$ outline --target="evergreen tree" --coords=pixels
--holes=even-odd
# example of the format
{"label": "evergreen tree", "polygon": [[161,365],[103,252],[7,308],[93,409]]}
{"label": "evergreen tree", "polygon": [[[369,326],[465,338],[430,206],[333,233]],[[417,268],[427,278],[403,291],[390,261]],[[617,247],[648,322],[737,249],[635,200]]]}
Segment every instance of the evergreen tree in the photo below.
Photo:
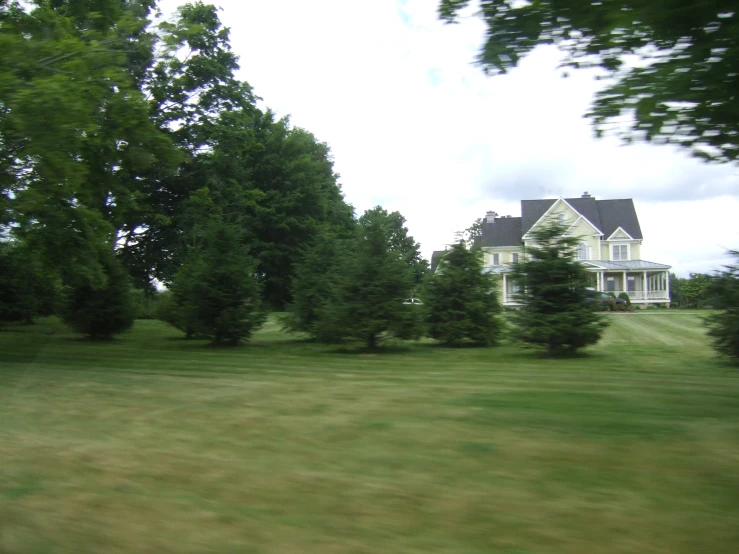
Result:
{"label": "evergreen tree", "polygon": [[[404,220],[398,212],[389,213],[377,206],[360,217],[354,235],[344,243],[336,246],[336,264],[316,269],[318,276],[312,277],[315,283],[326,270],[330,272],[328,287],[315,296],[310,309],[300,308],[315,318],[309,330],[320,340],[331,341],[352,338],[364,341],[368,348],[376,348],[381,340],[387,337],[415,339],[421,335],[422,315],[416,306],[403,304],[414,288],[418,275],[420,254],[418,246],[402,224]],[[303,271],[309,271],[309,266],[303,265]]]}
{"label": "evergreen tree", "polygon": [[62,320],[76,331],[86,335],[92,339],[106,339],[129,329],[134,324],[135,310],[131,294],[130,278],[111,250],[105,250],[99,256],[99,263],[103,273],[102,283],[96,279],[92,281],[85,273],[78,276],[64,289],[60,312]]}
{"label": "evergreen tree", "polygon": [[599,340],[606,325],[602,317],[594,312],[594,303],[589,289],[590,283],[589,275],[583,265],[576,260],[575,254],[580,238],[565,235],[565,228],[556,224],[542,226],[531,232],[534,245],[527,249],[524,261],[514,264],[513,279],[519,283],[521,292],[517,298],[522,308],[514,312],[513,317],[518,338],[525,343],[546,349],[550,355],[571,353],[580,348],[595,343]]}
{"label": "evergreen tree", "polygon": [[260,286],[254,273],[254,263],[244,242],[243,234],[238,226],[214,218],[205,225],[197,241],[191,245],[185,261],[175,277],[171,290],[172,312],[172,323],[190,335],[198,335],[210,338],[216,344],[235,345],[247,338],[264,322],[266,315],[260,308]]}
{"label": "evergreen tree", "polygon": [[732,251],[731,255],[735,257],[738,263],[726,266],[725,270],[713,277],[709,288],[709,292],[715,303],[714,307],[720,311],[705,318],[709,328],[708,335],[712,338],[714,347],[718,352],[729,357],[735,361],[739,361],[739,251]]}
{"label": "evergreen tree", "polygon": [[502,329],[502,323],[499,317],[501,309],[493,276],[483,272],[483,260],[479,249],[468,249],[464,242],[459,242],[446,252],[435,273],[427,278],[423,297],[429,336],[451,346],[460,346],[466,341],[480,345],[490,345],[496,343]]}
{"label": "evergreen tree", "polygon": [[347,266],[346,257],[350,254],[351,244],[349,237],[353,234],[346,232],[341,235],[329,229],[323,229],[306,249],[295,269],[295,276],[292,282],[292,301],[288,308],[288,314],[284,321],[287,329],[294,332],[305,332],[321,340],[330,341],[332,336],[321,336],[321,328],[319,324],[335,293],[340,279],[342,268]]}

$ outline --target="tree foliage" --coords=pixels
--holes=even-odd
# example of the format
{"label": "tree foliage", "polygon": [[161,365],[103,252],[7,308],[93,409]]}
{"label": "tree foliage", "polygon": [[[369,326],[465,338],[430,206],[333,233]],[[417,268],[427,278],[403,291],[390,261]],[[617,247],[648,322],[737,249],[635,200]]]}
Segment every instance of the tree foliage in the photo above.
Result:
{"label": "tree foliage", "polygon": [[451,346],[460,346],[468,341],[478,345],[491,345],[496,343],[502,329],[502,322],[499,316],[501,309],[495,284],[495,277],[483,272],[483,263],[481,251],[468,249],[463,241],[451,247],[446,253],[435,273],[427,277],[423,297],[429,336]]}
{"label": "tree foliage", "polygon": [[326,326],[321,327],[321,322],[325,322],[328,316],[325,310],[331,310],[331,302],[337,291],[342,275],[343,268],[348,265],[347,257],[350,256],[354,229],[350,232],[342,235],[328,229],[323,229],[305,249],[299,261],[296,265],[295,274],[292,284],[292,300],[285,320],[286,328],[293,332],[303,332],[328,343],[336,338]]}
{"label": "tree foliage", "polygon": [[[739,14],[733,0],[627,0],[596,2],[541,0],[518,2],[510,0],[479,0],[480,13],[488,28],[485,44],[479,55],[479,61],[489,74],[504,73],[517,66],[521,59],[539,45],[554,44],[566,53],[565,65],[575,67],[598,67],[607,78],[607,86],[598,93],[593,107],[588,115],[593,121],[598,134],[614,130],[627,140],[642,140],[675,144],[689,149],[700,156],[720,162],[734,162],[739,156],[739,136],[736,92],[739,88]],[[441,19],[454,22],[470,0],[441,0],[439,11]],[[625,129],[615,123],[624,114],[633,116],[633,122]]]}
{"label": "tree foliage", "polygon": [[670,273],[670,294],[671,302],[674,302],[676,307],[685,308],[705,308],[711,306],[713,302],[711,290],[711,276],[703,273],[691,273],[688,278],[681,278]]}
{"label": "tree foliage", "polygon": [[483,218],[479,218],[474,221],[472,225],[464,230],[462,234],[462,237],[466,243],[472,245],[475,243],[475,239],[482,236]]}
{"label": "tree foliage", "polygon": [[102,283],[79,274],[74,281],[66,286],[64,290],[59,314],[64,322],[77,332],[84,334],[93,340],[113,338],[113,336],[129,329],[134,323],[135,311],[129,278],[124,268],[110,250],[102,250],[99,255],[98,262],[103,269],[104,279]]}
{"label": "tree foliage", "polygon": [[714,347],[719,353],[729,357],[735,361],[739,361],[739,251],[733,251],[729,253],[735,258],[736,263],[726,266],[724,270],[711,278],[709,293],[715,301],[714,307],[718,312],[705,318],[709,328],[708,335],[712,338]]}
{"label": "tree foliage", "polygon": [[235,345],[248,338],[263,322],[267,315],[261,310],[260,286],[255,277],[253,263],[239,227],[219,219],[211,221],[198,234],[196,241],[190,246],[186,260],[178,272],[172,285],[166,320],[185,332],[189,336],[196,335],[209,338],[216,344]]}
{"label": "tree foliage", "polygon": [[46,269],[34,253],[17,241],[1,241],[0,246],[0,323],[11,321],[20,321],[31,324],[37,316],[53,314],[56,299],[57,289],[57,282],[53,274]]}
{"label": "tree foliage", "polygon": [[[368,348],[375,348],[386,336],[413,340],[421,335],[421,314],[416,306],[404,304],[421,278],[426,266],[420,255],[419,246],[408,233],[404,218],[397,212],[389,213],[380,206],[365,212],[359,219],[353,232],[345,233],[346,239],[333,235],[325,235],[308,251],[298,269],[292,313],[293,320],[290,324],[293,328],[307,331],[320,340],[330,342],[351,338],[364,341]],[[327,259],[320,261],[321,254],[327,254]]]}
{"label": "tree foliage", "polygon": [[524,261],[514,264],[513,279],[518,283],[522,292],[517,295],[517,301],[521,303],[521,309],[514,312],[513,317],[518,338],[526,344],[546,349],[550,355],[566,354],[599,341],[606,324],[602,317],[594,312],[596,308],[590,291],[591,279],[583,265],[576,260],[575,252],[580,242],[580,238],[565,235],[565,228],[556,224],[542,226],[531,232],[534,245],[527,248]]}

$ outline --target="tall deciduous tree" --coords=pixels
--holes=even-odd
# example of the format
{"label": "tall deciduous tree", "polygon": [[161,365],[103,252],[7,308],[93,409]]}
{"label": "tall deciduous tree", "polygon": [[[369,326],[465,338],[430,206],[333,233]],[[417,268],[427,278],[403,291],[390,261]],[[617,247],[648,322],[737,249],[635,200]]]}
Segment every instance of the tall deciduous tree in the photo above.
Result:
{"label": "tall deciduous tree", "polygon": [[136,201],[141,174],[155,164],[161,167],[173,166],[177,154],[167,136],[151,121],[148,103],[138,81],[142,68],[152,56],[153,40],[147,29],[152,1],[124,2],[118,0],[72,0],[64,1],[38,1],[29,6],[13,2],[0,4],[0,135],[0,162],[5,174],[2,181],[6,220],[12,223],[15,232],[44,253],[47,261],[59,268],[68,282],[82,273],[101,284],[105,279],[105,268],[99,262],[99,248],[114,241],[117,226]]}
{"label": "tall deciduous tree", "polygon": [[583,265],[576,260],[575,254],[580,238],[565,235],[565,228],[556,224],[542,226],[531,232],[534,246],[528,247],[524,261],[514,264],[513,279],[519,284],[521,292],[516,298],[523,306],[512,314],[518,338],[525,343],[536,347],[545,348],[550,355],[566,354],[599,341],[606,324],[602,316],[594,312],[594,302],[589,288],[591,284],[590,277]]}
{"label": "tall deciduous tree", "polygon": [[482,252],[478,249],[468,249],[463,241],[455,244],[446,252],[435,273],[427,277],[423,296],[429,336],[451,346],[460,346],[468,341],[474,344],[487,346],[496,343],[502,330],[502,323],[500,319],[501,305],[497,294],[494,277],[483,272]]}
{"label": "tall deciduous tree", "polygon": [[[598,93],[592,110],[588,115],[593,121],[598,134],[617,128],[624,138],[677,144],[709,159],[721,162],[735,162],[739,157],[739,134],[736,92],[739,88],[739,11],[734,0],[628,0],[593,2],[542,0],[519,2],[511,0],[479,0],[480,14],[489,28],[478,60],[489,74],[505,73],[513,68],[538,45],[554,44],[567,54],[565,65],[575,67],[599,67],[608,78],[608,85]],[[441,0],[439,11],[442,19],[454,22],[462,9],[470,4],[470,0]],[[615,126],[614,120],[624,114],[633,115],[633,123],[626,129]]]}

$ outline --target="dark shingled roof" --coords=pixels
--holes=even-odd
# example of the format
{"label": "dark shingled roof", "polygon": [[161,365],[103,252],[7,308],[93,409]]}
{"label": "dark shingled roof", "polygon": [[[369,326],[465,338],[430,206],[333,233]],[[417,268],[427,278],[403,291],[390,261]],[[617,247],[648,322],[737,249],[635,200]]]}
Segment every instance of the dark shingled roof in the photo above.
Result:
{"label": "dark shingled roof", "polygon": [[632,199],[616,199],[614,200],[601,200],[597,201],[598,209],[602,225],[601,230],[604,234],[604,239],[607,239],[620,226],[634,239],[642,240],[643,238],[641,230]]}
{"label": "dark shingled roof", "polygon": [[595,198],[589,197],[587,198],[569,198],[564,200],[567,202],[597,228],[602,231],[601,220],[597,204],[603,201],[596,201]]}
{"label": "dark shingled roof", "polygon": [[533,226],[556,201],[556,199],[539,199],[537,200],[521,200],[521,207],[522,218],[521,226],[524,234]]}
{"label": "dark shingled roof", "polygon": [[483,246],[517,246],[522,244],[522,218],[518,217],[513,217],[507,218],[495,218],[493,223],[484,222],[482,226],[482,236],[480,242],[476,241],[475,244],[480,244]]}
{"label": "dark shingled roof", "polygon": [[[632,237],[639,240],[643,238],[632,199],[598,200],[592,197],[585,198],[568,198],[564,200],[569,204],[604,234],[603,238],[607,239],[618,227],[622,227]],[[482,228],[482,237],[475,239],[475,244],[488,247],[493,246],[516,246],[522,244],[522,237],[546,212],[556,201],[556,199],[521,200],[521,208],[522,218],[495,218],[493,223],[484,222]],[[432,256],[432,269],[434,266],[434,261]]]}
{"label": "dark shingled roof", "polygon": [[446,252],[446,250],[442,251],[435,251],[432,253],[430,267],[430,272],[434,272],[438,265],[440,261]]}

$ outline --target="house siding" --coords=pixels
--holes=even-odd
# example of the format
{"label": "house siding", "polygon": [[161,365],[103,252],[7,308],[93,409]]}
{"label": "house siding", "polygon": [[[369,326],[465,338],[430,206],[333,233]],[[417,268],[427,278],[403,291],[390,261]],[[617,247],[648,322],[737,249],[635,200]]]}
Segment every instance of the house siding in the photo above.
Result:
{"label": "house siding", "polygon": [[584,243],[588,246],[588,259],[593,260],[601,260],[600,236],[593,236],[595,232],[592,226],[582,219],[570,232],[572,236],[581,239],[580,241]]}

